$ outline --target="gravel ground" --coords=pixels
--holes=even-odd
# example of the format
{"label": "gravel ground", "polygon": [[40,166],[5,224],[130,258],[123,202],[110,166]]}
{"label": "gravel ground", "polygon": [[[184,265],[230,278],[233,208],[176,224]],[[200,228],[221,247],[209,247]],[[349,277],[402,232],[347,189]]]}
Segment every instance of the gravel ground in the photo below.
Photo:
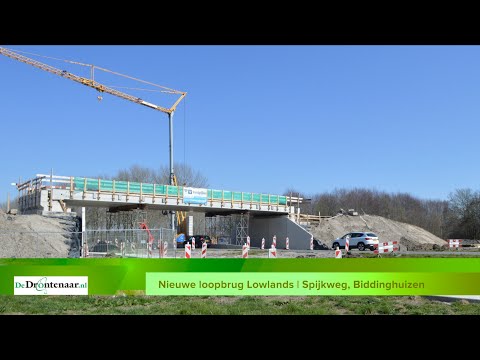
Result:
{"label": "gravel ground", "polygon": [[[291,250],[277,249],[277,258],[335,258],[335,251],[331,250]],[[396,253],[400,256],[408,256],[410,254],[420,255],[453,256],[462,255],[470,257],[480,257],[480,251],[477,249],[464,249],[460,251],[400,251]],[[207,258],[242,258],[242,249],[213,249],[207,248]],[[252,248],[249,252],[249,258],[268,258],[268,250],[261,250],[257,248]],[[363,257],[363,255],[373,255],[373,252],[369,251],[364,251],[362,252],[356,249],[351,249],[350,254],[346,257],[355,258]],[[176,258],[184,258],[184,248],[178,248],[176,252]],[[198,248],[192,251],[192,258],[201,258],[201,252]],[[175,256],[173,250],[169,248],[167,258],[174,258]],[[344,257],[345,255],[345,250],[341,250]],[[386,253],[383,257],[392,255]],[[154,253],[154,257],[158,257],[158,254]]]}
{"label": "gravel ground", "polygon": [[[78,257],[78,252],[72,249],[72,238],[65,233],[75,231],[75,220],[66,218],[55,218],[36,215],[9,215],[0,210],[0,257],[63,257]],[[372,215],[354,216],[343,215],[328,219],[323,219],[320,225],[312,228],[311,232],[326,245],[330,247],[333,239],[352,231],[372,231],[378,234],[381,241],[399,241],[402,250],[417,251],[431,251],[436,246],[445,246],[446,242],[423,229],[415,226]],[[311,251],[289,251],[278,249],[278,258],[321,257],[334,257],[334,251]],[[210,256],[241,258],[241,249],[235,250],[225,250],[215,249]],[[248,257],[268,257],[268,250],[252,249]],[[192,257],[200,257],[200,249],[196,249]],[[173,257],[173,249],[169,248],[169,256]],[[179,249],[177,253],[181,258],[183,249]]]}
{"label": "gravel ground", "polygon": [[322,219],[320,225],[316,226],[311,229],[312,234],[328,246],[331,247],[333,240],[349,232],[356,231],[371,231],[377,234],[381,242],[394,241],[399,241],[403,250],[431,250],[436,246],[446,246],[446,241],[419,227],[373,215],[352,216],[346,215],[341,215],[330,219]]}
{"label": "gravel ground", "polygon": [[[277,249],[277,258],[334,258],[335,256],[334,251],[326,250],[287,250]],[[213,249],[207,248],[207,258],[242,258],[242,249]],[[263,250],[255,248],[251,248],[249,252],[249,258],[268,258],[268,250]],[[192,251],[192,258],[201,258],[201,249],[196,249]],[[184,258],[184,248],[179,248],[176,252],[176,257]],[[172,249],[169,249],[168,256],[173,258],[174,254]]]}
{"label": "gravel ground", "polygon": [[45,258],[53,257],[60,258],[75,256],[75,251],[73,251],[71,246],[72,238],[65,232],[70,232],[75,231],[75,222],[71,220],[60,218],[51,218],[38,215],[7,215],[0,209],[0,258],[13,258],[17,257],[26,258],[36,257]]}

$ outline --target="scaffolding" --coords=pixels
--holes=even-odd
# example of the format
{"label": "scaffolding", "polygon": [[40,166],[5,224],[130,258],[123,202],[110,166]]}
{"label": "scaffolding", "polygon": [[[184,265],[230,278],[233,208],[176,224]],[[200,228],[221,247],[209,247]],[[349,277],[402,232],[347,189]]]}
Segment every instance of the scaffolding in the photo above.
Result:
{"label": "scaffolding", "polygon": [[232,217],[229,215],[226,216],[222,215],[218,215],[214,216],[205,216],[205,234],[207,234],[211,237],[217,239],[217,243],[220,243],[220,241],[225,244],[231,244],[234,233],[234,226]]}
{"label": "scaffolding", "polygon": [[249,228],[249,214],[247,213],[243,213],[241,214],[237,214],[233,215],[235,220],[236,238],[236,244],[239,245],[243,245],[247,243],[247,239]]}
{"label": "scaffolding", "polygon": [[218,243],[240,245],[242,245],[247,242],[247,238],[249,230],[249,213],[244,213],[240,214],[221,215],[211,216],[205,216],[205,233],[214,238],[216,238]]}

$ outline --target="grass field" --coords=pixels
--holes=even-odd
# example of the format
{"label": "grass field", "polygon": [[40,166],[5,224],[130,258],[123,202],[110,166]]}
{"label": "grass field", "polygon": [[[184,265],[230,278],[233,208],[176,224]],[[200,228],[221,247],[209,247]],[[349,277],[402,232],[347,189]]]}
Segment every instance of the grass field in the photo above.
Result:
{"label": "grass field", "polygon": [[[459,300],[451,302],[445,302],[435,298],[419,296],[275,296],[147,296],[132,293],[128,295],[106,296],[16,296],[0,295],[0,314],[58,315],[480,315],[480,303]],[[405,257],[473,257],[469,254],[447,254],[440,252],[436,254],[409,254]],[[373,254],[354,252],[348,257],[377,257]],[[395,257],[400,255],[394,254],[389,254],[381,257]]]}
{"label": "grass field", "polygon": [[465,300],[461,300],[450,303],[442,302],[419,296],[384,296],[380,297],[366,296],[332,296],[286,297],[273,296],[265,297],[208,297],[204,296],[190,297],[154,296],[131,295],[127,296],[52,296],[48,297],[38,296],[0,296],[0,314],[53,314],[76,315],[116,314],[147,315],[157,314],[164,315],[343,315],[480,315],[480,303],[469,303]]}

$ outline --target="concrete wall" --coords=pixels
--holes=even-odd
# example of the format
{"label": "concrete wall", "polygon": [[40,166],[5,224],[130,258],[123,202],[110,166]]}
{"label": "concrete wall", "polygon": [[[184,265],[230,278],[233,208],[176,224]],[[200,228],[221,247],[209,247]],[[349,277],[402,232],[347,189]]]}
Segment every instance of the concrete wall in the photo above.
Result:
{"label": "concrete wall", "polygon": [[276,235],[277,248],[284,249],[286,245],[286,237],[289,237],[289,248],[295,250],[308,250],[310,247],[310,239],[312,235],[307,231],[296,223],[291,220],[285,215],[281,216],[268,217],[262,216],[251,216],[249,224],[249,233],[252,247],[261,247],[261,238],[265,238],[265,248],[271,248],[273,236]]}
{"label": "concrete wall", "polygon": [[[33,192],[24,195],[24,196],[19,197],[18,202],[18,206],[20,213],[25,214],[37,214],[42,212],[43,206],[40,192]],[[16,207],[13,204],[12,207]]]}
{"label": "concrete wall", "polygon": [[[45,189],[44,190],[38,191],[33,192],[20,197],[19,200],[19,207],[22,214],[49,214],[49,191]],[[54,189],[51,213],[62,213],[64,212],[60,204],[59,200],[66,198],[69,194],[68,190],[60,189]],[[67,212],[71,212],[70,208],[67,208]]]}

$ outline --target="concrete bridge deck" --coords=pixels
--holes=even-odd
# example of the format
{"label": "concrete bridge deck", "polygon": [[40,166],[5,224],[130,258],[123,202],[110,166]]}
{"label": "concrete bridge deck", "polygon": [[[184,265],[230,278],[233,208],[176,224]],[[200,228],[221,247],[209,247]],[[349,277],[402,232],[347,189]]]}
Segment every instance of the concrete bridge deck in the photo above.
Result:
{"label": "concrete bridge deck", "polygon": [[291,249],[309,249],[313,235],[292,220],[296,205],[300,204],[302,199],[289,196],[197,188],[180,186],[166,185],[76,177],[45,175],[40,174],[35,178],[17,185],[19,192],[19,210],[24,214],[32,213],[39,214],[78,212],[78,216],[84,219],[86,207],[108,207],[110,212],[138,209],[154,209],[171,211],[202,212],[212,215],[228,215],[238,213],[246,215],[250,220],[246,222],[245,234],[240,234],[241,240],[249,234],[251,238],[252,246],[260,247],[262,238],[266,238],[266,246],[269,247],[273,237],[278,239],[277,245],[281,248],[286,246],[286,238],[289,238]]}
{"label": "concrete bridge deck", "polygon": [[152,184],[134,182],[74,177],[46,175],[40,175],[35,178],[17,185],[19,192],[19,205],[21,213],[63,212],[67,212],[76,207],[101,207],[125,209],[137,208],[180,211],[192,211],[218,213],[218,214],[229,213],[249,212],[260,215],[281,215],[289,214],[294,212],[293,204],[300,204],[300,199],[288,196],[197,188],[181,186]]}

